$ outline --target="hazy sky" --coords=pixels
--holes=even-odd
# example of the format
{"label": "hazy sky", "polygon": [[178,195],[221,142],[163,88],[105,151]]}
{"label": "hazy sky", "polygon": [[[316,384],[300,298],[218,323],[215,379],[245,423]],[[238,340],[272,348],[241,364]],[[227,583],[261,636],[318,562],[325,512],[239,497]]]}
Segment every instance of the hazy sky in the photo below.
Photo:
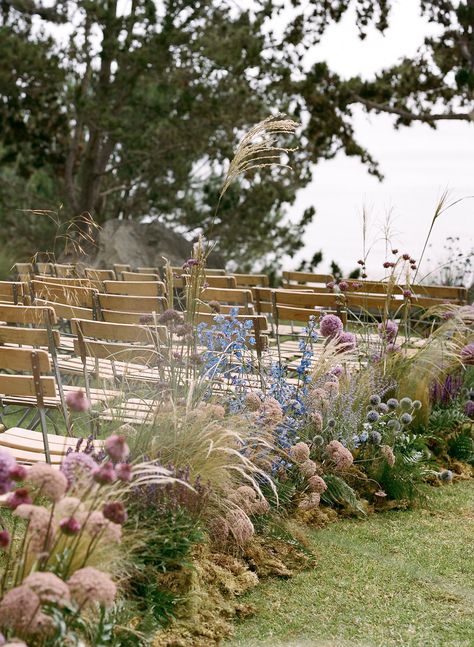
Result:
{"label": "hazy sky", "polygon": [[[380,240],[384,221],[391,212],[396,247],[409,252],[418,258],[438,200],[444,189],[449,189],[452,200],[474,194],[474,126],[463,122],[442,122],[436,130],[420,124],[396,131],[392,126],[393,118],[388,115],[369,116],[361,109],[356,121],[356,133],[360,141],[380,163],[385,179],[382,183],[370,176],[359,161],[340,155],[335,160],[321,162],[316,166],[313,182],[299,195],[294,212],[298,214],[307,206],[314,205],[318,213],[305,236],[305,250],[294,259],[288,259],[284,265],[289,269],[294,268],[302,258],[309,258],[318,249],[323,249],[325,260],[320,267],[326,269],[331,259],[336,259],[345,270],[352,269],[362,254],[362,237],[361,214],[364,207],[370,216],[369,240],[379,240],[369,257],[369,271],[371,275],[384,273],[381,265],[385,259],[385,243]],[[343,22],[329,29],[321,44],[310,54],[311,60],[327,60],[332,68],[344,76],[362,74],[367,77],[402,56],[414,53],[428,33],[433,33],[433,28],[418,16],[418,2],[411,0],[398,0],[389,29],[384,36],[372,32],[363,42],[358,39],[352,16],[347,15]],[[441,259],[443,243],[448,236],[460,236],[465,251],[474,246],[474,199],[467,199],[454,207],[438,220],[431,239],[436,253],[431,256]]]}

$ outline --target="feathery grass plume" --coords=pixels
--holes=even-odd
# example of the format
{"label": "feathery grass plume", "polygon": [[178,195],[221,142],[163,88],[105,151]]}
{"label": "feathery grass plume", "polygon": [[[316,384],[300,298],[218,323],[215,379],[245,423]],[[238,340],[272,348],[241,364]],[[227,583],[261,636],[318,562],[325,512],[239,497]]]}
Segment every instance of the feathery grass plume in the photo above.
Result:
{"label": "feathery grass plume", "polygon": [[281,161],[281,155],[293,152],[298,149],[277,146],[277,136],[282,135],[291,135],[295,133],[299,124],[280,113],[268,117],[251,128],[241,140],[228,169],[220,194],[219,201],[236,178],[248,171],[271,166],[291,167]]}

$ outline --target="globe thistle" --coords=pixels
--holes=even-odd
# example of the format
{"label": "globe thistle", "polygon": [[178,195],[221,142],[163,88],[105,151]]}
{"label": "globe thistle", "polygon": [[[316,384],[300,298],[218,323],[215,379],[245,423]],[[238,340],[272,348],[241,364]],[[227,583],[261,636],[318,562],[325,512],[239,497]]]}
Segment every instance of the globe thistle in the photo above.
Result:
{"label": "globe thistle", "polygon": [[301,500],[298,506],[301,510],[308,511],[312,510],[318,507],[320,503],[320,494],[317,492],[312,492],[307,496]]}
{"label": "globe thistle", "polygon": [[399,401],[395,398],[391,398],[387,400],[387,405],[389,409],[393,411],[397,409],[399,406]]}
{"label": "globe thistle", "polygon": [[116,473],[113,465],[111,461],[109,461],[95,468],[93,472],[93,477],[96,482],[102,485],[111,484],[116,480]]}
{"label": "globe thistle", "polygon": [[369,440],[372,444],[377,446],[381,444],[382,438],[381,434],[377,431],[372,431],[369,435]]}
{"label": "globe thistle", "polygon": [[396,338],[398,334],[398,324],[392,320],[388,320],[378,324],[378,331],[379,335],[384,341],[389,342],[393,342]]}
{"label": "globe thistle", "polygon": [[34,572],[24,579],[23,584],[36,593],[42,604],[47,603],[62,606],[70,600],[70,594],[69,589],[66,583],[56,575],[50,572]]}
{"label": "globe thistle", "polygon": [[0,548],[4,550],[5,549],[10,545],[11,539],[10,533],[6,530],[1,530],[0,533]]}
{"label": "globe thistle", "polygon": [[85,393],[82,389],[74,391],[69,391],[65,397],[65,401],[70,411],[77,412],[83,412],[87,411],[91,409],[91,401],[87,397]]}
{"label": "globe thistle", "polygon": [[65,457],[61,466],[61,470],[66,477],[70,487],[75,481],[80,482],[90,477],[93,471],[97,468],[97,464],[90,455],[80,452],[71,452]]}
{"label": "globe thistle", "polygon": [[114,601],[117,591],[116,586],[109,575],[92,567],[86,567],[76,571],[68,580],[68,584],[71,595],[73,599],[80,608],[90,605],[91,606],[98,604],[105,607],[111,607]]}
{"label": "globe thistle", "polygon": [[400,422],[404,425],[408,425],[413,421],[413,417],[408,413],[406,412],[402,414],[400,418]]}
{"label": "globe thistle", "polygon": [[51,501],[56,502],[63,497],[68,486],[68,481],[64,473],[53,468],[52,466],[45,463],[37,463],[27,470],[27,475],[26,480],[37,488],[40,493]]}
{"label": "globe thistle", "polygon": [[422,402],[420,400],[417,400],[413,401],[413,408],[416,410],[420,410],[422,407]]}
{"label": "globe thistle", "polygon": [[411,409],[413,405],[411,398],[407,397],[405,397],[400,400],[400,406],[404,411]]}
{"label": "globe thistle", "polygon": [[302,475],[307,478],[309,478],[315,474],[317,470],[317,466],[315,462],[313,460],[309,459],[298,465]]}
{"label": "globe thistle", "polygon": [[31,504],[32,502],[29,491],[25,488],[18,488],[9,494],[6,501],[7,505],[11,510],[15,510],[19,505],[26,504]]}
{"label": "globe thistle", "polygon": [[327,490],[327,485],[325,481],[321,477],[317,475],[312,475],[308,480],[308,488],[313,492],[320,494]]}
{"label": "globe thistle", "polygon": [[255,532],[253,524],[245,512],[239,509],[235,509],[227,514],[226,519],[230,531],[235,541],[239,546],[243,546],[251,540]]}
{"label": "globe thistle", "polygon": [[26,504],[21,504],[14,510],[13,514],[29,521],[28,528],[28,542],[29,550],[35,553],[41,553],[49,547],[56,530],[56,524],[49,510],[42,506]]}
{"label": "globe thistle", "polygon": [[370,411],[369,411],[366,417],[367,421],[370,423],[374,423],[378,421],[380,417],[379,413],[377,411],[373,410],[372,410]]}
{"label": "globe thistle", "polygon": [[113,434],[107,438],[105,442],[105,450],[110,457],[114,462],[123,462],[129,455],[130,451],[125,438],[123,435]]}
{"label": "globe thistle", "polygon": [[323,436],[319,435],[315,435],[312,442],[313,444],[314,445],[318,447],[318,446],[322,446],[324,442],[324,440]]}
{"label": "globe thistle", "polygon": [[396,459],[393,451],[391,447],[387,445],[382,445],[380,448],[382,454],[389,466],[394,466]]}
{"label": "globe thistle", "polygon": [[470,343],[463,347],[460,353],[460,358],[462,363],[466,365],[474,365],[474,343]]}
{"label": "globe thistle", "polygon": [[332,418],[328,420],[328,427],[332,429],[336,427],[336,420]]}
{"label": "globe thistle", "polygon": [[344,332],[337,337],[337,342],[338,352],[347,352],[351,351],[355,349],[357,344],[356,337],[353,333],[348,332]]}
{"label": "globe thistle", "polygon": [[302,463],[309,459],[310,453],[310,448],[305,442],[299,442],[292,447],[291,446],[290,452],[290,456],[298,463]]}
{"label": "globe thistle", "polygon": [[453,474],[451,470],[443,470],[438,475],[440,480],[444,482],[452,482],[453,478]]}
{"label": "globe thistle", "polygon": [[331,314],[326,314],[328,315],[323,316],[320,322],[320,331],[321,335],[327,338],[333,338],[339,335],[343,330],[343,324],[341,319],[335,315]]}
{"label": "globe thistle", "polygon": [[464,415],[471,419],[474,419],[474,401],[470,400],[469,400],[465,402],[463,412],[464,410]]}
{"label": "globe thistle", "polygon": [[102,511],[105,518],[112,522],[116,524],[123,525],[126,521],[128,517],[127,513],[123,504],[119,501],[105,503],[102,510]]}
{"label": "globe thistle", "polygon": [[372,396],[371,394],[369,401],[372,406],[376,406],[380,404],[381,403],[381,399],[379,395],[375,394],[373,394]]}
{"label": "globe thistle", "polygon": [[245,406],[251,411],[258,411],[262,403],[260,396],[254,391],[249,391],[245,398]]}
{"label": "globe thistle", "polygon": [[387,426],[390,429],[395,432],[398,432],[401,428],[400,422],[396,419],[392,419],[388,421]]}
{"label": "globe thistle", "polygon": [[378,413],[385,414],[389,412],[389,408],[387,404],[382,402],[377,406]]}

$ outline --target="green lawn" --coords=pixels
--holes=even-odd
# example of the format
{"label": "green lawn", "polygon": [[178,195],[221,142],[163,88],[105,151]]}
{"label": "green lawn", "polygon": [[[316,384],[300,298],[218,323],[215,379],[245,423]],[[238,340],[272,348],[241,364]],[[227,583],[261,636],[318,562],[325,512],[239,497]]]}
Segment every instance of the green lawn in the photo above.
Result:
{"label": "green lawn", "polygon": [[316,568],[285,581],[275,579],[265,582],[245,598],[246,602],[255,604],[258,610],[254,617],[237,625],[234,639],[225,644],[231,647],[243,646],[340,647],[474,647],[474,485],[471,481],[430,490],[430,509],[377,514],[363,520],[344,520],[311,534],[319,558]]}

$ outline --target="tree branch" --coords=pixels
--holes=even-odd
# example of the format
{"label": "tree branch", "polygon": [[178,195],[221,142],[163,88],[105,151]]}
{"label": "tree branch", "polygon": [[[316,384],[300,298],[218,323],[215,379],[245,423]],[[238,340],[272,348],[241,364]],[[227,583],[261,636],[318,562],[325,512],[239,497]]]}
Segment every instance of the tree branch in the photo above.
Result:
{"label": "tree branch", "polygon": [[437,121],[446,120],[474,121],[474,109],[469,113],[457,113],[453,112],[443,113],[421,113],[417,114],[405,109],[393,107],[386,104],[381,104],[364,98],[356,94],[353,94],[353,98],[354,102],[360,103],[365,106],[370,110],[375,110],[379,112],[384,112],[397,115],[402,118],[412,121],[419,121],[427,123],[432,123]]}

